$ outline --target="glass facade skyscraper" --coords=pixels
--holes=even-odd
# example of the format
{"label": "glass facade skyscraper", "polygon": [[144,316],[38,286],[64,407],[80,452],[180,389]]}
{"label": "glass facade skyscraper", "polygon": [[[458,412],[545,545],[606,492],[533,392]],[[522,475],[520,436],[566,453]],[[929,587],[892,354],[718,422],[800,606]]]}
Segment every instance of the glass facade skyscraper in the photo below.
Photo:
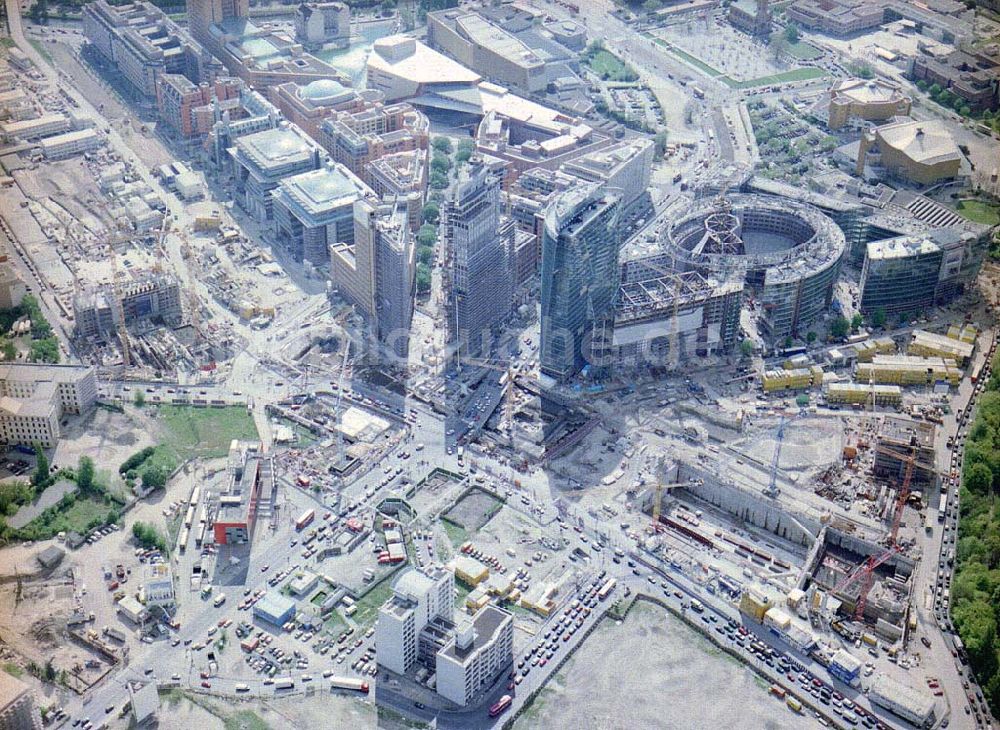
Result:
{"label": "glass facade skyscraper", "polygon": [[607,336],[605,331],[613,326],[613,306],[620,283],[619,244],[620,197],[596,185],[572,189],[564,193],[547,209],[543,229],[541,275],[541,372],[560,381],[570,378],[595,361],[595,342],[600,343]]}

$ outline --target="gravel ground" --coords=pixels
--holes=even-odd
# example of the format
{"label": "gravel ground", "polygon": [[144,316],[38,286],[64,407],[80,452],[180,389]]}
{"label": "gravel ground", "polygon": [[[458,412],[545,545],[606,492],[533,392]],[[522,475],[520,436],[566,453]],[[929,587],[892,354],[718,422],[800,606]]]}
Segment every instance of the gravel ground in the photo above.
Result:
{"label": "gravel ground", "polygon": [[611,730],[630,728],[760,728],[768,730],[787,730],[818,727],[813,719],[792,713],[784,704],[768,695],[763,681],[663,609],[641,602],[630,612],[626,626],[605,620],[515,725],[516,730],[532,730],[589,727]]}

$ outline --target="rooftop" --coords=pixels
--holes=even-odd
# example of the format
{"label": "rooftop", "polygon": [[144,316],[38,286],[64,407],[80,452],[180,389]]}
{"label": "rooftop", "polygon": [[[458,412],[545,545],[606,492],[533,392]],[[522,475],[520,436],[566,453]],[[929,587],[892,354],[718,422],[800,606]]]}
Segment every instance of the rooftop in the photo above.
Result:
{"label": "rooftop", "polygon": [[319,169],[299,174],[283,180],[276,195],[291,209],[309,217],[317,218],[351,204],[366,191],[363,183],[345,168],[339,165],[329,165]]}
{"label": "rooftop", "polygon": [[867,243],[867,258],[883,260],[904,258],[930,254],[940,251],[940,247],[928,238],[907,236],[887,239]]}
{"label": "rooftop", "polygon": [[330,104],[336,101],[353,96],[356,92],[351,87],[347,87],[333,79],[319,79],[299,88],[298,93],[300,98],[309,100],[319,104]]}
{"label": "rooftop", "polygon": [[852,78],[841,81],[832,88],[833,97],[844,96],[857,103],[872,103],[897,101],[905,97],[897,86],[878,79],[867,80]]}
{"label": "rooftop", "polygon": [[370,68],[400,76],[417,83],[434,84],[463,83],[470,84],[478,82],[481,77],[473,71],[415,39],[402,35],[393,35],[375,41],[373,49],[367,62]]}
{"label": "rooftop", "polygon": [[276,591],[268,591],[254,606],[254,612],[261,612],[273,616],[282,616],[289,610],[295,607],[295,601],[290,598],[283,595]]}
{"label": "rooftop", "polygon": [[914,161],[923,164],[933,164],[953,160],[962,160],[962,155],[950,133],[940,122],[929,120],[922,121],[904,121],[892,123],[876,128],[875,132],[881,142],[901,152]]}
{"label": "rooftop", "polygon": [[314,148],[305,138],[288,128],[278,128],[259,132],[239,138],[236,143],[238,149],[259,167],[264,168],[305,160],[314,153]]}
{"label": "rooftop", "polygon": [[[493,640],[496,634],[505,621],[512,620],[512,614],[491,604],[480,609],[471,620],[474,632],[474,640],[464,649],[457,648],[454,638],[439,652],[438,657],[446,657],[459,663],[463,664],[480,649]],[[460,625],[456,631],[460,635],[464,627]]]}

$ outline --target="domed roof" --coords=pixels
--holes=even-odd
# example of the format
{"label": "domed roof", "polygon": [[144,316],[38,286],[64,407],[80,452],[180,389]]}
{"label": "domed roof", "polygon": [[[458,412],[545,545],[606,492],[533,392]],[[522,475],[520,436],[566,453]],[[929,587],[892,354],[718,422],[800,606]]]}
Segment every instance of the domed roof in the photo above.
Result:
{"label": "domed roof", "polygon": [[344,93],[345,87],[340,83],[333,79],[322,79],[311,82],[304,86],[298,91],[301,98],[316,102],[320,102],[340,96]]}

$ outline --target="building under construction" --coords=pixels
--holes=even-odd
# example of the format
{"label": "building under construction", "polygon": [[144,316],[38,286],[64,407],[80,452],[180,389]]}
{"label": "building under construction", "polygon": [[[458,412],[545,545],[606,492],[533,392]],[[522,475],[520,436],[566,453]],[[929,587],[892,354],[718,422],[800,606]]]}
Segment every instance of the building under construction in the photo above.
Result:
{"label": "building under construction", "polygon": [[626,262],[622,265],[622,280],[615,305],[611,355],[617,369],[631,369],[641,367],[664,367],[696,357],[702,357],[729,352],[735,344],[739,330],[739,316],[742,294],[742,284],[738,282],[718,282],[693,271],[678,274],[671,271],[665,256],[658,255]]}
{"label": "building under construction", "polygon": [[910,458],[914,460],[911,483],[925,483],[932,482],[936,473],[935,466],[935,425],[924,421],[917,421],[904,417],[886,416],[883,421],[877,435],[877,444],[873,466],[873,472],[876,476],[902,483]]}
{"label": "building under construction", "polygon": [[151,325],[159,324],[173,327],[181,324],[183,313],[179,285],[175,277],[160,273],[149,273],[137,279],[121,283],[117,298],[114,285],[105,284],[81,293],[73,299],[75,327],[74,333],[77,338],[102,338],[119,329],[123,325],[131,329],[143,329]]}
{"label": "building under construction", "polygon": [[844,233],[833,221],[811,205],[770,195],[736,195],[729,197],[699,201],[666,231],[665,252],[682,272],[692,270],[721,279],[743,282],[760,305],[761,327],[774,340],[802,332],[825,311],[831,302],[833,290],[847,247]]}

